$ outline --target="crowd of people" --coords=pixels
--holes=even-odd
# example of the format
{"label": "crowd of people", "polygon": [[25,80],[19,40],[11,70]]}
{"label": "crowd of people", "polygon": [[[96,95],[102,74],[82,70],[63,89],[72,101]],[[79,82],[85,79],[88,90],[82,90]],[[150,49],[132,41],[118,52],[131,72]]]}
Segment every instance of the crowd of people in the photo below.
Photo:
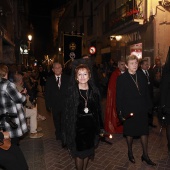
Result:
{"label": "crowd of people", "polygon": [[39,74],[37,78],[35,72],[30,72],[32,71],[26,70],[22,71],[16,68],[12,67],[12,70],[9,65],[9,69],[6,64],[0,64],[0,109],[1,107],[0,114],[0,158],[1,156],[0,163],[0,167],[9,170],[27,170],[28,166],[25,159],[23,154],[19,147],[19,144],[21,137],[25,137],[28,134],[30,138],[34,139],[43,137],[42,128],[38,127],[38,123],[37,123],[39,119],[43,120],[47,119],[43,116],[37,112],[37,106],[36,102],[37,96],[37,87],[39,78]]}
{"label": "crowd of people", "polygon": [[[148,146],[149,126],[153,128],[157,127],[154,123],[153,119],[155,111],[160,112],[166,119],[166,128],[168,144],[168,150],[170,153],[170,105],[169,101],[170,93],[170,68],[169,59],[167,59],[166,64],[162,66],[159,59],[155,59],[155,65],[153,68],[149,67],[149,62],[145,59],[139,60],[134,54],[127,57],[126,61],[121,60],[116,64],[111,60],[110,65],[105,68],[95,65],[88,55],[83,55],[81,59],[74,60],[68,68],[64,67],[57,61],[54,62],[50,71],[45,71],[41,65],[38,70],[27,71],[22,71],[19,69],[14,69],[8,73],[8,67],[2,63],[0,66],[0,103],[1,111],[0,115],[4,115],[0,125],[1,130],[0,135],[0,146],[2,146],[5,144],[5,139],[10,139],[12,145],[6,150],[0,147],[0,155],[4,158],[0,160],[0,166],[10,170],[26,170],[28,167],[24,157],[18,145],[20,137],[29,132],[29,138],[39,138],[43,136],[42,130],[37,124],[38,119],[46,120],[46,118],[38,113],[36,102],[38,85],[40,85],[40,92],[44,97],[47,111],[52,113],[55,130],[56,140],[60,140],[63,148],[67,148],[70,154],[75,160],[75,165],[77,170],[83,170],[87,169],[89,159],[94,159],[95,150],[98,145],[100,137],[105,132],[112,134],[117,133],[122,134],[126,138],[127,146],[127,155],[130,162],[135,163],[135,158],[133,155],[133,138],[139,137],[141,141],[143,152],[141,156],[141,160],[146,162],[148,165],[157,166],[150,158],[148,154]],[[101,104],[102,97],[106,97],[106,108],[103,114]],[[13,163],[8,164],[9,159],[13,159],[14,154],[20,155],[14,159]],[[19,168],[12,165],[18,160]],[[4,117],[8,114],[9,120]]]}

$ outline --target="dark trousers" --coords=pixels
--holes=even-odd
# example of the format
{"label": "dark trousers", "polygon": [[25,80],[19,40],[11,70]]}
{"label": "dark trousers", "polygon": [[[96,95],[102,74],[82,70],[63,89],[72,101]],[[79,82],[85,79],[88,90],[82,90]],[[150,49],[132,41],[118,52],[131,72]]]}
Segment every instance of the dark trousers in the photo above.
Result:
{"label": "dark trousers", "polygon": [[0,148],[0,167],[5,169],[8,170],[28,170],[28,166],[26,162],[25,158],[21,150],[18,145],[12,143],[11,148],[10,146],[9,150],[4,150]]}
{"label": "dark trousers", "polygon": [[60,110],[61,111],[56,111],[52,112],[53,116],[53,118],[55,129],[56,140],[61,140],[61,133],[62,135],[61,131],[61,127],[62,123],[61,125],[62,120],[61,115],[62,115],[62,111]]}

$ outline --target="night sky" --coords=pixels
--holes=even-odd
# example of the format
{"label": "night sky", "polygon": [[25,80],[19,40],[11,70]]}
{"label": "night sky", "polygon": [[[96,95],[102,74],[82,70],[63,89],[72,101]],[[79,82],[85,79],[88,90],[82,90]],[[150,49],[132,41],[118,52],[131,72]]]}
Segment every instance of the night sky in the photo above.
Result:
{"label": "night sky", "polygon": [[42,57],[46,54],[53,54],[54,52],[54,51],[52,43],[52,31],[51,24],[52,26],[51,19],[51,10],[57,8],[65,2],[65,0],[29,0],[29,10],[30,16],[29,14],[29,19],[30,25],[31,23],[33,27],[32,31],[33,37],[34,55],[37,59],[45,59]]}

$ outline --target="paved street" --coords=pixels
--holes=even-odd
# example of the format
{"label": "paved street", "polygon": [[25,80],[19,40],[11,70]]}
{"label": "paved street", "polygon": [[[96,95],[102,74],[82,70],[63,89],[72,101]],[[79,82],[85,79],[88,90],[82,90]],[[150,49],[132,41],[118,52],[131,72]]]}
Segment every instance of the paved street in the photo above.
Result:
{"label": "paved street", "polygon": [[[135,138],[133,146],[134,156],[136,160],[136,164],[130,163],[127,157],[127,148],[125,140],[120,133],[112,136],[114,137],[111,140],[107,139],[113,144],[110,145],[104,142],[100,142],[99,146],[96,150],[95,160],[89,162],[88,170],[150,170],[154,169],[159,170],[170,170],[170,157],[167,153],[167,144],[165,134],[165,128],[160,135],[159,133],[160,127],[154,129],[150,129],[149,144],[149,157],[158,165],[155,167],[148,166],[146,163],[141,163],[141,157],[142,153],[140,140]],[[74,162],[69,155],[66,149],[63,149],[60,142],[55,140],[54,129],[52,118],[51,114],[46,112],[43,95],[40,93],[38,96],[38,111],[47,118],[45,121],[39,121],[38,123],[43,129],[44,136],[40,139],[30,139],[29,137],[25,137],[21,142],[21,147],[27,160],[30,170],[75,170]],[[153,122],[158,125],[156,117]],[[105,101],[103,99],[103,107]]]}

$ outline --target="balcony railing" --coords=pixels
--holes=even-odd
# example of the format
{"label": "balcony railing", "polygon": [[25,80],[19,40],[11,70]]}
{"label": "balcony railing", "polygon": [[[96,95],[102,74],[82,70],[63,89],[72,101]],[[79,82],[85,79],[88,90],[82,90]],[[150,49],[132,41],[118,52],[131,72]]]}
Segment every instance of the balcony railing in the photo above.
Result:
{"label": "balcony railing", "polygon": [[109,17],[103,24],[103,31],[104,33],[110,30],[116,29],[117,28],[123,25],[127,25],[127,23],[132,22],[141,22],[141,20],[144,20],[144,0],[130,0],[125,3],[120,7],[116,9],[117,10],[112,13]]}

